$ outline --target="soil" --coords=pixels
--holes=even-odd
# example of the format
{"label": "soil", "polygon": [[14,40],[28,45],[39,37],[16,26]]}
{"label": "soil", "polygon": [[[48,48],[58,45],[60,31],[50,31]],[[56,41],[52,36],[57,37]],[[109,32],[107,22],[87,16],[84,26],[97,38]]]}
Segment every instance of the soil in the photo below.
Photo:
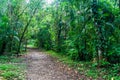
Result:
{"label": "soil", "polygon": [[30,49],[29,48],[28,53],[25,57],[26,58],[25,63],[27,64],[26,79],[29,80],[91,80],[93,79],[88,78],[87,77],[83,75],[78,73],[79,72],[75,70],[71,68],[70,68],[66,65],[60,62],[59,62],[55,59],[41,51],[40,51],[37,49]]}

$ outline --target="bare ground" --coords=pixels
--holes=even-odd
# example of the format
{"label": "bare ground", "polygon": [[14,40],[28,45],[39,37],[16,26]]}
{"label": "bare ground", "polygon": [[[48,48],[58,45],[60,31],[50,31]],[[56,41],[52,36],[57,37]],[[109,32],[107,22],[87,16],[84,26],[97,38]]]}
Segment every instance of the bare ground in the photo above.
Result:
{"label": "bare ground", "polygon": [[26,79],[29,80],[92,80],[87,78],[84,75],[80,74],[75,70],[68,67],[68,66],[56,61],[57,60],[53,58],[43,52],[41,52],[36,49],[29,49],[28,53],[25,58],[26,58],[26,59],[25,63],[27,64],[27,68]]}

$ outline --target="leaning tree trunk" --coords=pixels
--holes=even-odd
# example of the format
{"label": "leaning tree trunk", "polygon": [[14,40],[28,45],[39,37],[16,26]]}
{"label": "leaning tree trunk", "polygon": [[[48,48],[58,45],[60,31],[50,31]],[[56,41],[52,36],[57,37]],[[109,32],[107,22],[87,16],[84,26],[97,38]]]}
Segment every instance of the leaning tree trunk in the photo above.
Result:
{"label": "leaning tree trunk", "polygon": [[19,44],[18,45],[18,49],[16,55],[17,53],[17,57],[19,55],[22,42],[22,41],[27,30],[29,25],[30,25],[31,21],[34,16],[34,14],[35,14],[40,3],[40,1],[37,6],[33,11],[33,13],[25,26],[24,30],[21,37],[20,38]]}

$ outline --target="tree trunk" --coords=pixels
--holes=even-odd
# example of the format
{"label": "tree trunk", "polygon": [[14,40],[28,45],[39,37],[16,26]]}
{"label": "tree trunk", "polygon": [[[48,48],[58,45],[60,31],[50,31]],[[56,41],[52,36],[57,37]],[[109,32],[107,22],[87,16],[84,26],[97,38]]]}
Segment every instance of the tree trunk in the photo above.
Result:
{"label": "tree trunk", "polygon": [[119,11],[120,9],[120,0],[119,1]]}
{"label": "tree trunk", "polygon": [[61,51],[61,35],[62,27],[61,18],[60,16],[60,21],[58,22],[60,22],[58,26],[58,30],[57,41],[57,51]]}
{"label": "tree trunk", "polygon": [[7,43],[4,41],[3,41],[0,52],[0,55],[3,55],[5,51],[6,45]]}
{"label": "tree trunk", "polygon": [[35,14],[40,3],[39,2],[37,6],[34,10],[33,13],[27,23],[25,27],[21,37],[20,36],[20,40],[18,45],[18,49],[16,55],[17,53],[17,57],[19,55],[22,42],[23,39],[26,31],[27,31],[28,26],[29,26],[34,15]]}
{"label": "tree trunk", "polygon": [[25,51],[27,51],[27,38],[25,41]]}
{"label": "tree trunk", "polygon": [[94,17],[94,24],[97,30],[96,29],[97,39],[97,45],[99,45],[95,47],[97,47],[96,51],[97,49],[96,53],[97,51],[97,57],[98,67],[102,66],[101,65],[102,55],[103,52],[102,47],[102,39],[103,41],[102,36],[101,26],[97,16],[98,16],[97,10],[98,12],[98,5],[97,7],[98,1],[97,0],[93,0],[93,4],[92,9]]}

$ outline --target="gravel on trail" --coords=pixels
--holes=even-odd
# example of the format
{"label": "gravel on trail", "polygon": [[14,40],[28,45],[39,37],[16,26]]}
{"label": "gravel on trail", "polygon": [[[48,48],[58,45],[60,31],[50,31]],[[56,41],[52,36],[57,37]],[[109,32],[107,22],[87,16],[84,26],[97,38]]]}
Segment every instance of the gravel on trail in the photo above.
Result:
{"label": "gravel on trail", "polygon": [[30,49],[29,48],[28,53],[25,57],[26,59],[25,63],[27,64],[26,79],[27,80],[89,80],[91,79],[87,79],[85,76],[81,74],[81,75],[76,71],[61,63],[57,62],[57,60],[51,57],[43,52],[38,51],[40,50],[34,49]]}

